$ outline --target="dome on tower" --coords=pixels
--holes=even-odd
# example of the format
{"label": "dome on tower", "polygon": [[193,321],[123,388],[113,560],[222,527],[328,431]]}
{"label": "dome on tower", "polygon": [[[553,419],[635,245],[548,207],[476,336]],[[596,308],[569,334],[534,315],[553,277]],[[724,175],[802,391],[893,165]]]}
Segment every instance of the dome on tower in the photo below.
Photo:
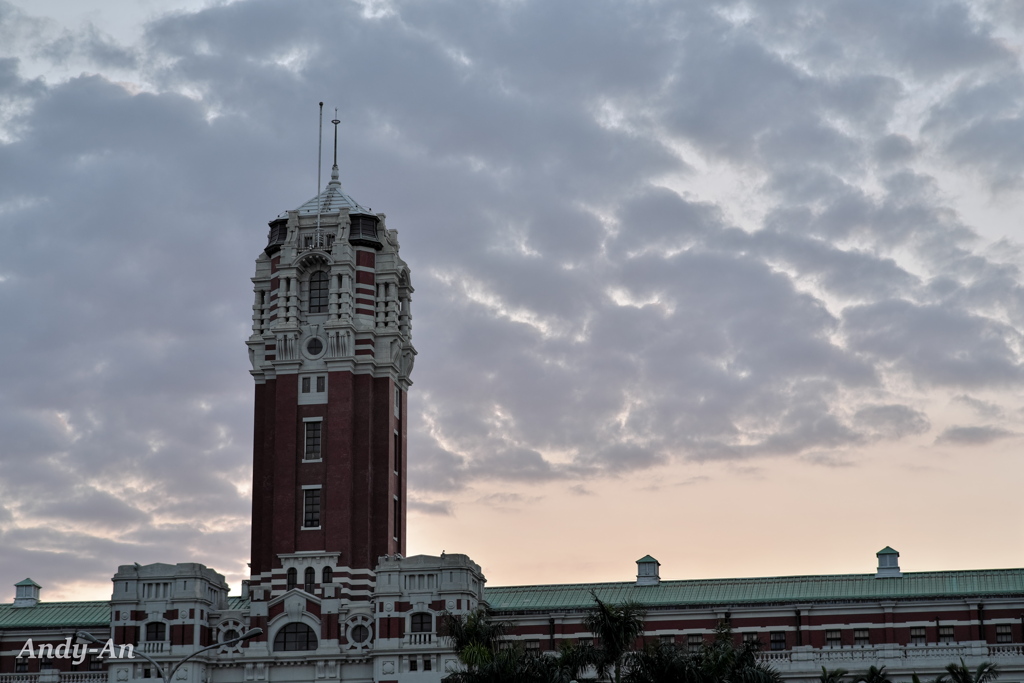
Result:
{"label": "dome on tower", "polygon": [[[307,215],[325,214],[336,213],[344,209],[352,213],[358,212],[372,215],[371,210],[358,204],[354,199],[342,191],[340,181],[333,179],[317,197],[312,198],[300,206],[297,211],[300,216]],[[278,219],[288,219],[288,212],[284,212],[278,215]]]}

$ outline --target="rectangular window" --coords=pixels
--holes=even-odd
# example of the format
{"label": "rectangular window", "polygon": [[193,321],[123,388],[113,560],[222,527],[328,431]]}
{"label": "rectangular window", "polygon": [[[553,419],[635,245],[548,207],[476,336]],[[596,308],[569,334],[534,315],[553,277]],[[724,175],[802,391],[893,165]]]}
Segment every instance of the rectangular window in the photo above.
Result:
{"label": "rectangular window", "polygon": [[53,662],[52,658],[44,656],[40,661],[40,671],[48,670],[53,669]]}
{"label": "rectangular window", "polygon": [[400,475],[401,463],[401,437],[397,430],[394,434],[394,472],[396,475]]}
{"label": "rectangular window", "polygon": [[770,637],[770,642],[771,650],[776,651],[786,650],[786,636],[785,632],[771,632]]}
{"label": "rectangular window", "polygon": [[661,644],[666,645],[674,645],[675,641],[675,636],[671,635],[660,635],[659,637]]}
{"label": "rectangular window", "polygon": [[28,673],[28,664],[26,659],[20,658],[16,660],[15,669],[15,673]]}
{"label": "rectangular window", "polygon": [[104,665],[102,660],[97,658],[90,658],[89,669],[91,671],[104,671]]}
{"label": "rectangular window", "polygon": [[854,641],[856,645],[870,645],[869,629],[855,629],[854,634]]}
{"label": "rectangular window", "polygon": [[323,404],[327,402],[328,394],[328,382],[329,376],[325,375],[307,374],[298,377],[298,389],[299,393],[297,398],[300,405],[310,405]]}
{"label": "rectangular window", "polygon": [[413,672],[418,670],[418,660],[412,657],[409,661],[409,669],[412,673]]}
{"label": "rectangular window", "polygon": [[826,647],[840,647],[842,643],[841,634],[841,630],[826,630]]}
{"label": "rectangular window", "polygon": [[400,523],[400,501],[396,495],[393,502],[394,528],[394,540],[399,540],[401,528]]}
{"label": "rectangular window", "polygon": [[996,625],[996,643],[1008,643],[1013,642],[1012,633],[1012,626],[1008,624]]}
{"label": "rectangular window", "polygon": [[593,638],[582,638],[578,640],[579,647],[593,647]]}
{"label": "rectangular window", "polygon": [[320,488],[303,489],[304,503],[304,507],[303,528],[316,528],[320,526],[321,492]]}
{"label": "rectangular window", "polygon": [[529,640],[531,641],[526,641],[525,646],[526,652],[536,654],[540,654],[540,642],[536,640]]}
{"label": "rectangular window", "polygon": [[924,627],[913,627],[910,632],[910,642],[913,644],[923,644],[927,642],[926,637],[926,631]]}
{"label": "rectangular window", "polygon": [[318,421],[304,422],[305,428],[305,439],[304,460],[321,460],[321,456],[322,430],[321,431],[322,422]]}
{"label": "rectangular window", "polygon": [[700,649],[703,644],[703,636],[699,634],[691,634],[687,636],[687,648],[690,652],[694,652]]}
{"label": "rectangular window", "polygon": [[423,661],[423,671],[429,671],[432,669],[431,664],[431,660],[428,658],[424,658]]}
{"label": "rectangular window", "polygon": [[759,642],[758,633],[742,633],[742,639],[743,643],[755,643]]}
{"label": "rectangular window", "polygon": [[394,392],[394,414],[396,418],[401,418],[401,390],[396,385]]}

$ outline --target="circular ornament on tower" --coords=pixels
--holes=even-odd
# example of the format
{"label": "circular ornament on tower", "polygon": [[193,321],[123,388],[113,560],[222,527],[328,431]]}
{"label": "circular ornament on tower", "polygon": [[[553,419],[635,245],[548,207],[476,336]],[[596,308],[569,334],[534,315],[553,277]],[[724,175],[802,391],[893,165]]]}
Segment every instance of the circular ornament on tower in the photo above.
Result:
{"label": "circular ornament on tower", "polygon": [[319,356],[323,353],[325,346],[322,340],[316,336],[307,341],[305,349],[308,355],[314,358]]}

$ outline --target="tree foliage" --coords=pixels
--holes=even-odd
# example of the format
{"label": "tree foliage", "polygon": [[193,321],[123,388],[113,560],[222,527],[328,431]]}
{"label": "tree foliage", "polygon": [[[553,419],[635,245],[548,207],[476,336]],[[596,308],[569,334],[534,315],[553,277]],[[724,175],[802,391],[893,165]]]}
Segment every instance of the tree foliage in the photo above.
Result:
{"label": "tree foliage", "polygon": [[645,610],[638,604],[630,602],[617,605],[604,602],[597,597],[596,592],[591,591],[595,606],[586,617],[584,624],[597,638],[599,643],[595,649],[596,658],[595,662],[600,678],[604,678],[610,668],[613,672],[613,680],[617,683],[621,680],[621,670],[625,653],[634,650],[636,641],[643,634]]}
{"label": "tree foliage", "polygon": [[959,664],[952,663],[947,666],[946,669],[950,683],[989,683],[998,678],[1001,672],[996,664],[989,662],[983,662],[977,666],[973,673],[967,666],[961,657]]}
{"label": "tree foliage", "polygon": [[822,673],[819,677],[820,683],[841,683],[842,679],[850,673],[847,670],[840,668],[830,670],[823,666],[822,667]]}

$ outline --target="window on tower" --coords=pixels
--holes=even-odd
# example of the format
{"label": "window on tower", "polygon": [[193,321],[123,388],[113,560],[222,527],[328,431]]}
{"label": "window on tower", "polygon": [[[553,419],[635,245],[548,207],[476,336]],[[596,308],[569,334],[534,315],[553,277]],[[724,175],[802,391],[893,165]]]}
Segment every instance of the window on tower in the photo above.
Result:
{"label": "window on tower", "polygon": [[296,568],[292,567],[287,570],[286,577],[286,589],[291,590],[297,586],[297,572]]}
{"label": "window on tower", "polygon": [[322,404],[327,402],[328,394],[328,375],[324,374],[311,375],[299,375],[298,382],[299,393],[298,398],[298,403],[303,405]]}
{"label": "window on tower", "polygon": [[303,528],[307,529],[320,527],[321,491],[320,487],[314,488],[307,488],[303,490],[304,509],[303,518]]}
{"label": "window on tower", "polygon": [[321,449],[322,443],[322,423],[318,418],[317,420],[304,422],[305,430],[304,445],[305,443],[303,459],[309,461],[322,459]]}
{"label": "window on tower", "polygon": [[311,276],[309,282],[309,313],[322,313],[327,312],[328,302],[328,285],[329,279],[327,274],[323,271],[316,271]]}
{"label": "window on tower", "polygon": [[395,496],[393,501],[394,515],[393,532],[394,530],[394,540],[398,541],[400,537],[400,502],[397,496]]}
{"label": "window on tower", "polygon": [[306,567],[304,574],[304,590],[308,593],[313,594],[315,586],[315,570],[311,567]]}
{"label": "window on tower", "polygon": [[402,456],[401,449],[401,437],[397,430],[394,434],[394,461],[393,470],[395,475],[400,475],[401,469],[401,460]]}

